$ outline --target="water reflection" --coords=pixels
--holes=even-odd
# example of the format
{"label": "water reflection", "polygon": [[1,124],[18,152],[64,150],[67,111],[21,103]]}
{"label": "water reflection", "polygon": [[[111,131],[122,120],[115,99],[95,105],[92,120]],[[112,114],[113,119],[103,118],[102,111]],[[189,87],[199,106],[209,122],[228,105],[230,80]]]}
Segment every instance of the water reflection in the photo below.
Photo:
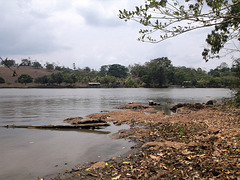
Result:
{"label": "water reflection", "polygon": [[12,129],[0,128],[0,137],[1,143],[0,154],[4,154],[4,156],[0,156],[0,179],[29,179],[34,177],[43,176],[63,171],[67,168],[73,168],[75,165],[83,163],[87,161],[99,161],[106,160],[114,156],[117,156],[127,151],[134,144],[125,140],[114,140],[109,137],[109,134],[116,132],[120,129],[125,129],[130,127],[126,125],[121,126],[111,126],[104,129],[96,130],[52,130],[22,129]]}

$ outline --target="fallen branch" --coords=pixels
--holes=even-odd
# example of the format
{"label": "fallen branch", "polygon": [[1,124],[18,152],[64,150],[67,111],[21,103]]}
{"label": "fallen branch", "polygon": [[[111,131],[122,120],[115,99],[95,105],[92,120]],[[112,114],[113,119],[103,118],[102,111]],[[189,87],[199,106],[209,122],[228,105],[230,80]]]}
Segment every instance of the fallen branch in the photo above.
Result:
{"label": "fallen branch", "polygon": [[90,124],[86,124],[70,125],[12,125],[0,126],[0,127],[9,128],[20,128],[37,129],[80,129],[78,128],[87,129],[100,129],[100,127],[109,126],[111,125],[107,123],[88,123]]}

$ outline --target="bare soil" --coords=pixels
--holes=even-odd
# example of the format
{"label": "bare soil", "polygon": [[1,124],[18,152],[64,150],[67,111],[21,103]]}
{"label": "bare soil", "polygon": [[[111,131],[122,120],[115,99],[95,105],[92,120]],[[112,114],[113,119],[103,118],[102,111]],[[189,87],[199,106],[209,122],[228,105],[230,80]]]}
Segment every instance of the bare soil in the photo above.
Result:
{"label": "bare soil", "polygon": [[114,157],[107,162],[90,162],[54,176],[48,178],[51,179],[105,179],[109,180],[120,179],[148,179],[152,180],[159,179],[233,179],[240,180],[240,109],[230,108],[225,103],[212,105],[203,105],[203,108],[195,109],[184,107],[177,114],[167,115],[161,112],[150,113],[145,113],[146,108],[129,108],[125,110],[113,112],[108,112],[90,115],[86,118],[93,119],[99,119],[113,122],[116,124],[126,123],[131,125],[130,130],[121,130],[112,136],[112,138],[127,138],[137,143],[125,156]]}
{"label": "bare soil", "polygon": [[[33,68],[35,67],[25,66],[20,66],[16,67],[11,67],[11,69],[16,71],[17,75],[15,76],[13,76],[13,71],[6,67],[0,67],[0,77],[4,78],[5,82],[4,84],[0,84],[0,87],[22,87],[25,85],[18,83],[16,83],[16,81],[21,74],[28,74],[34,78],[40,77],[46,75],[50,75],[53,73],[59,72],[60,71],[52,70],[50,71],[46,69],[41,68],[39,69]],[[36,84],[32,83],[27,84],[28,87],[36,86]]]}
{"label": "bare soil", "polygon": [[[79,82],[75,82],[74,86],[67,84],[63,83],[60,85],[47,85],[32,83],[22,84],[17,82],[18,77],[22,74],[27,74],[33,77],[33,79],[47,75],[52,75],[50,74],[61,72],[57,70],[48,70],[44,68],[36,68],[29,66],[21,66],[11,67],[12,70],[6,67],[1,67],[0,65],[0,77],[4,78],[5,82],[6,83],[0,84],[0,88],[28,88],[45,87],[49,88],[54,87],[62,88],[69,87],[80,87],[80,88],[84,87],[88,87],[88,84],[83,84]],[[14,76],[13,77],[13,72],[14,70],[17,74]]]}

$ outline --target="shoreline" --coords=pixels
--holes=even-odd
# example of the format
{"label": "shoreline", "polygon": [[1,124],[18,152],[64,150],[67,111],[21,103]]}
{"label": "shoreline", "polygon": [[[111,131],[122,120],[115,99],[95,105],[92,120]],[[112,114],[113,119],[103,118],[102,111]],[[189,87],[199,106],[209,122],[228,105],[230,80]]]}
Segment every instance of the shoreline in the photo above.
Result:
{"label": "shoreline", "polygon": [[38,89],[36,88],[43,89],[69,89],[86,88],[94,88],[98,89],[111,88],[109,89],[116,88],[129,88],[127,89],[142,88],[158,89],[170,88],[168,89],[181,88],[179,89],[184,88],[189,89],[194,88],[207,89],[205,88],[220,89],[232,89],[229,87],[198,87],[192,86],[194,87],[183,87],[185,86],[177,87],[168,86],[164,87],[157,87],[159,88],[153,87],[133,87],[115,86],[104,86],[98,87],[84,86],[52,86],[26,86],[11,86],[13,85],[4,86],[0,85],[0,89],[10,89],[14,88],[25,89]]}
{"label": "shoreline", "polygon": [[240,109],[231,108],[222,102],[221,104],[205,105],[200,109],[195,109],[187,107],[180,107],[177,114],[169,115],[159,112],[151,113],[143,113],[149,108],[130,108],[119,111],[100,113],[89,115],[88,118],[93,118],[104,119],[117,125],[124,124],[128,124],[132,127],[128,130],[121,130],[112,136],[112,138],[125,138],[134,142],[135,141],[136,145],[126,153],[119,157],[114,157],[108,161],[100,162],[91,162],[84,164],[65,172],[43,178],[36,178],[39,179],[99,179],[163,179],[205,179],[213,178],[224,179],[236,179],[240,178],[240,165],[239,161],[240,157]]}

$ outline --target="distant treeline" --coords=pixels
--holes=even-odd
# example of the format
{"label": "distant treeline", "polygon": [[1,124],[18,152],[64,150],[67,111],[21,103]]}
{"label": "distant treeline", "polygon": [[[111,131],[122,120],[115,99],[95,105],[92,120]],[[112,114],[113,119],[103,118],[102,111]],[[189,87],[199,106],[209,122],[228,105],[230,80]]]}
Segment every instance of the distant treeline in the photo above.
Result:
{"label": "distant treeline", "polygon": [[[21,83],[27,83],[34,82],[40,85],[49,86],[75,86],[76,83],[88,84],[90,82],[95,82],[95,84],[101,87],[140,87],[159,88],[173,86],[196,87],[212,87],[216,88],[223,87],[229,87],[237,81],[236,72],[237,70],[235,66],[230,67],[225,63],[223,63],[219,66],[207,72],[200,68],[195,69],[183,66],[177,67],[173,66],[171,61],[166,56],[161,58],[154,59],[142,64],[144,65],[138,64],[130,65],[126,67],[119,64],[103,65],[98,71],[88,67],[82,68],[76,68],[74,63],[73,65],[73,69],[57,66],[53,63],[46,63],[43,67],[40,62],[27,59],[22,60],[21,64],[17,65],[14,60],[8,60],[1,63],[10,67],[13,66],[31,66],[35,68],[46,68],[48,70],[58,70],[58,72],[33,79],[29,74],[19,75],[18,82]],[[0,83],[5,83],[4,79],[0,76]]]}

